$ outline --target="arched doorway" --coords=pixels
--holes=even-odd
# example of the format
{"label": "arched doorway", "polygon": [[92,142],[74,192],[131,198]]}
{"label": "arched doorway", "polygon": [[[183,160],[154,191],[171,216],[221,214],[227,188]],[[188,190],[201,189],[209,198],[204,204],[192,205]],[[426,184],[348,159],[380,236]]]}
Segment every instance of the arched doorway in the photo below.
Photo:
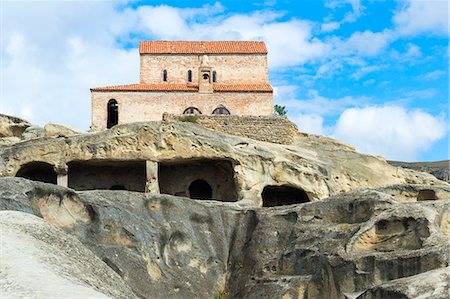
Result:
{"label": "arched doorway", "polygon": [[32,180],[37,181],[48,183],[57,184],[57,175],[52,165],[44,162],[31,162],[23,165],[16,173],[16,177],[21,177]]}
{"label": "arched doorway", "polygon": [[200,179],[192,182],[189,187],[189,197],[195,199],[212,199],[212,190],[211,186],[204,180]]}
{"label": "arched doorway", "polygon": [[266,186],[263,190],[262,194],[263,203],[263,207],[271,207],[275,206],[296,204],[301,203],[305,203],[310,201],[308,196],[306,192],[301,189],[288,186]]}
{"label": "arched doorway", "polygon": [[212,114],[215,115],[230,115],[230,111],[228,109],[221,105],[222,106],[220,106],[213,110]]}
{"label": "arched doorway", "polygon": [[202,114],[198,108],[193,107],[189,107],[185,109],[183,113],[184,114],[193,114],[197,115]]}
{"label": "arched doorway", "polygon": [[112,99],[108,102],[107,109],[107,127],[108,129],[118,124],[118,104],[116,100]]}

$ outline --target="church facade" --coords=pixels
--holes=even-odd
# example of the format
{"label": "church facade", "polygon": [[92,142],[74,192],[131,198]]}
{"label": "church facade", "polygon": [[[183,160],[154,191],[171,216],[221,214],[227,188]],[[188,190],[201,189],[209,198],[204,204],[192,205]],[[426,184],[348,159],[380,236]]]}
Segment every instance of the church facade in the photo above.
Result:
{"label": "church facade", "polygon": [[92,130],[99,130],[112,127],[116,124],[127,123],[139,121],[160,121],[164,113],[179,115],[186,114],[219,115],[250,115],[257,116],[272,115],[272,104],[273,90],[268,79],[267,50],[264,42],[252,41],[145,41],[140,43],[140,83],[134,84],[100,87],[91,89],[92,105]]}

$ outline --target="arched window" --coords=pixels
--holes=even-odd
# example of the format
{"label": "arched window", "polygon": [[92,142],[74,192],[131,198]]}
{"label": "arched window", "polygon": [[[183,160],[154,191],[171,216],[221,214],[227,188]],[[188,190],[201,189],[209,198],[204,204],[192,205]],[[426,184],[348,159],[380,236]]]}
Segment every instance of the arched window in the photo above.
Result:
{"label": "arched window", "polygon": [[184,110],[183,114],[202,114],[199,109],[198,109],[194,107],[188,107],[188,108]]}
{"label": "arched window", "polygon": [[213,110],[212,114],[217,115],[230,115],[230,111],[226,108],[224,106],[221,106],[217,107],[217,108]]}
{"label": "arched window", "polygon": [[192,71],[190,70],[188,70],[188,82],[192,82]]}
{"label": "arched window", "polygon": [[117,124],[118,124],[118,105],[116,100],[112,99],[108,102],[107,109],[107,127],[108,129],[112,127]]}
{"label": "arched window", "polygon": [[210,185],[204,180],[200,179],[201,180],[196,180],[191,183],[189,187],[189,197],[195,199],[212,199],[212,189]]}
{"label": "arched window", "polygon": [[216,71],[213,71],[213,82],[217,82],[217,75]]}
{"label": "arched window", "polygon": [[167,70],[164,70],[163,73],[163,81],[167,81]]}
{"label": "arched window", "polygon": [[16,174],[16,177],[22,177],[30,180],[39,181],[47,183],[57,184],[57,175],[54,169],[53,165],[43,162],[31,162],[24,165],[20,168]]}

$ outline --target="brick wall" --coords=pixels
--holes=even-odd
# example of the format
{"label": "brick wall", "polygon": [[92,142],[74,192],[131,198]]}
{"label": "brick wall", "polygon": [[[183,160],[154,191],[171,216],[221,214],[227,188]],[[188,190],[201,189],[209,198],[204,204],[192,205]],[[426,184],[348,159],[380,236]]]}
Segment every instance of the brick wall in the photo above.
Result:
{"label": "brick wall", "polygon": [[[217,82],[228,84],[251,83],[268,83],[268,74],[267,55],[263,54],[232,54],[216,55],[212,54],[208,56],[210,65],[213,71],[217,71]],[[163,69],[167,70],[167,82],[172,83],[187,83],[187,71],[192,70],[192,82],[198,83],[198,69],[200,66],[202,55],[194,55],[182,54],[176,55],[162,54],[156,55],[144,54],[140,56],[140,83],[163,83]]]}
{"label": "brick wall", "polygon": [[235,115],[225,116],[213,116],[201,115],[189,116],[183,115],[163,114],[163,121],[187,121],[196,123],[205,127],[229,134],[234,135],[241,136],[257,140],[281,144],[291,144],[298,133],[297,126],[293,123],[285,116],[239,116]]}
{"label": "brick wall", "polygon": [[203,115],[210,115],[214,109],[221,105],[225,106],[233,115],[270,115],[272,112],[272,93],[248,92],[215,92],[211,94],[201,94],[198,92],[123,92],[119,91],[103,92],[92,91],[92,130],[100,130],[106,128],[107,114],[107,104],[110,99],[115,99],[118,104],[119,124],[141,121],[161,121],[163,113],[176,114],[182,114],[186,108],[191,106],[199,109]]}

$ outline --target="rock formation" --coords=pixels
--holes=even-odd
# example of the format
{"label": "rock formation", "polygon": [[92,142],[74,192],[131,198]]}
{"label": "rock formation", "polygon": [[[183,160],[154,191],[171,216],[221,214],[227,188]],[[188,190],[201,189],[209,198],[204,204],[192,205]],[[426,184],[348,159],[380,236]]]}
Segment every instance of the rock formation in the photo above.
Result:
{"label": "rock formation", "polygon": [[[68,240],[87,251],[86,273],[93,281],[102,280],[109,293],[64,268],[71,265],[60,263],[60,269],[77,282],[82,281],[86,292],[96,292],[115,298],[136,296],[140,298],[213,298],[220,294],[232,298],[340,298],[344,299],[387,298],[449,298],[450,185],[428,174],[391,166],[383,158],[359,154],[351,147],[325,137],[298,133],[292,145],[274,144],[218,133],[191,123],[175,122],[155,122],[120,125],[106,131],[87,134],[53,134],[26,140],[21,134],[14,142],[3,142],[0,148],[0,189],[0,210],[13,210],[35,215],[58,227],[54,228],[24,214],[14,214],[14,223],[36,221],[49,233],[40,240],[53,245],[54,239]],[[211,200],[197,200],[189,188],[184,194],[175,192],[183,177],[193,180],[200,178],[213,182]],[[55,174],[54,183],[62,183],[61,177],[68,176],[68,184],[72,189],[52,184],[11,177],[20,174],[27,178],[30,165],[42,170],[47,164]],[[102,185],[107,179],[114,184],[121,171],[107,177],[108,172],[121,167],[132,179],[112,188],[142,191],[108,190],[112,186]],[[20,230],[11,230],[5,242],[13,242],[25,234]],[[21,280],[4,280],[2,275],[0,279],[0,292],[8,292],[8,281],[20,284]],[[48,249],[48,255],[59,255],[58,243]],[[83,175],[97,174],[84,182]],[[113,275],[105,269],[111,269],[118,274]],[[77,252],[64,252],[75,257]],[[90,270],[93,265],[101,273]],[[34,228],[26,232],[30,237]]]}
{"label": "rock formation", "polygon": [[0,282],[0,294],[2,298],[136,298],[129,287],[121,279],[118,275],[74,237],[67,234],[62,230],[39,218],[28,213],[13,211],[0,211],[1,251],[0,269],[1,273]]}

